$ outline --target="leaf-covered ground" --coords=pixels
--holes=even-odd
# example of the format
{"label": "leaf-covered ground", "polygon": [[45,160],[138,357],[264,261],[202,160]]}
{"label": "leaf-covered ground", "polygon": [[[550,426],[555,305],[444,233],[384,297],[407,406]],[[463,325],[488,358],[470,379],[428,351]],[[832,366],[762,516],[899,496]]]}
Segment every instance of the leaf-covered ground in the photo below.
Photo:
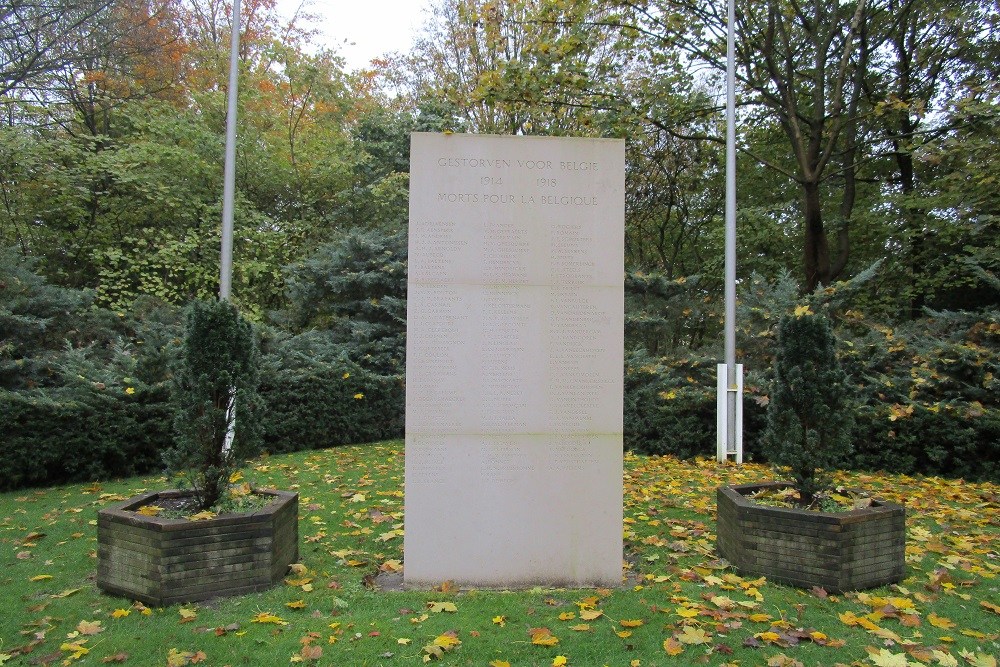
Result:
{"label": "leaf-covered ground", "polygon": [[374,574],[402,568],[403,500],[402,443],[394,442],[268,458],[247,467],[243,475],[256,485],[298,489],[300,497],[301,562],[278,588],[245,597],[157,609],[101,594],[95,587],[97,509],[144,489],[163,488],[162,477],[0,494],[0,664],[277,665],[299,662],[322,665],[416,665],[431,661],[455,665],[558,665],[645,667],[656,665],[995,665],[1000,646],[1000,487],[952,480],[844,473],[841,484],[868,488],[908,508],[907,579],[898,586],[836,597],[822,590],[804,591],[738,575],[716,560],[714,552],[714,489],[721,484],[763,480],[772,476],[767,468],[631,456],[625,460],[625,529],[629,568],[626,585],[614,590],[455,591],[446,581],[434,592],[394,592],[369,589]]}

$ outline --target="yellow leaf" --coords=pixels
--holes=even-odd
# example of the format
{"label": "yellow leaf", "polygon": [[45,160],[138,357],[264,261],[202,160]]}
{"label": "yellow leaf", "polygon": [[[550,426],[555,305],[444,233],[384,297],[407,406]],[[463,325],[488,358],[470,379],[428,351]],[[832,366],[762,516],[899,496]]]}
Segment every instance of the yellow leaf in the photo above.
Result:
{"label": "yellow leaf", "polygon": [[780,636],[776,633],[768,631],[768,632],[759,633],[755,636],[760,639],[764,640],[766,642],[776,642],[780,640]]}
{"label": "yellow leaf", "polygon": [[453,613],[457,612],[457,608],[455,604],[451,602],[428,602],[427,606],[430,611],[434,613],[439,613],[444,612]]}
{"label": "yellow leaf", "polygon": [[958,654],[969,663],[972,667],[997,667],[997,660],[991,655],[980,653],[972,653],[971,651],[963,650]]}
{"label": "yellow leaf", "polygon": [[217,515],[210,511],[206,510],[189,516],[186,518],[191,521],[201,521],[208,520],[213,518]]}
{"label": "yellow leaf", "polygon": [[756,614],[751,614],[747,619],[753,622],[765,622],[770,621],[772,617],[770,615],[762,613],[758,613]]}
{"label": "yellow leaf", "polygon": [[306,603],[301,599],[286,603],[285,606],[291,609],[303,609],[306,607]]}
{"label": "yellow leaf", "polygon": [[871,647],[867,647],[869,658],[877,667],[908,667],[909,662],[905,653],[894,654],[886,649],[875,649]]}
{"label": "yellow leaf", "polygon": [[981,601],[980,604],[982,607],[997,614],[1000,614],[1000,606],[986,601]]}
{"label": "yellow leaf", "polygon": [[794,316],[799,319],[800,317],[814,314],[808,305],[801,305],[795,307],[794,312]]}
{"label": "yellow leaf", "polygon": [[57,594],[51,594],[50,597],[53,598],[66,598],[71,596],[77,593],[82,589],[77,588],[75,589],[67,589]]}
{"label": "yellow leaf", "polygon": [[511,667],[511,663],[507,661],[503,660],[494,660],[489,663],[489,667]]}
{"label": "yellow leaf", "polygon": [[942,667],[958,667],[959,663],[951,654],[938,650],[932,650],[932,656],[936,663]]}
{"label": "yellow leaf", "polygon": [[250,622],[265,624],[288,625],[288,623],[279,617],[269,612],[261,612],[254,617]]}
{"label": "yellow leaf", "polygon": [[561,655],[558,655],[553,659],[552,664],[553,667],[563,667],[569,663],[566,657]]}
{"label": "yellow leaf", "polygon": [[502,615],[499,615],[492,618],[492,622],[497,625],[501,627],[505,627],[506,623],[506,617]]}
{"label": "yellow leaf", "polygon": [[154,505],[147,505],[140,508],[137,512],[138,513],[145,516],[154,517],[158,515],[164,508]]}
{"label": "yellow leaf", "polygon": [[132,612],[127,609],[116,609],[110,614],[114,618],[121,618],[126,617]]}
{"label": "yellow leaf", "polygon": [[580,618],[587,621],[594,620],[598,618],[603,615],[603,611],[595,609],[585,609],[580,611]]}
{"label": "yellow leaf", "polygon": [[229,479],[229,483],[234,484],[242,480],[243,480],[243,475],[241,471],[236,471],[230,475]]}
{"label": "yellow leaf", "polygon": [[54,575],[44,574],[42,575],[38,575],[31,577],[30,581],[35,582],[52,579]]}
{"label": "yellow leaf", "polygon": [[532,644],[542,646],[550,647],[559,643],[559,639],[547,631],[540,631],[532,634],[532,639],[531,637]]}
{"label": "yellow leaf", "polygon": [[408,638],[400,638],[398,639],[397,640],[397,644],[404,645],[404,646],[409,645],[412,641],[412,639]]}
{"label": "yellow leaf", "polygon": [[690,626],[685,626],[684,631],[677,636],[677,640],[684,644],[692,645],[705,644],[710,642],[711,638],[704,630]]}
{"label": "yellow leaf", "polygon": [[581,632],[585,632],[590,630],[591,626],[588,624],[579,624],[570,627],[571,630]]}
{"label": "yellow leaf", "polygon": [[79,633],[83,635],[95,635],[104,631],[100,621],[80,621],[76,628]]}
{"label": "yellow leaf", "polygon": [[677,615],[683,618],[693,618],[699,615],[699,610],[696,608],[680,607],[676,609]]}
{"label": "yellow leaf", "polygon": [[644,620],[635,619],[637,620],[622,620],[618,623],[623,627],[630,628],[640,627],[644,624]]}
{"label": "yellow leaf", "polygon": [[927,619],[930,624],[941,629],[951,629],[957,626],[955,623],[949,619],[939,616],[932,612],[928,614]]}
{"label": "yellow leaf", "polygon": [[576,615],[574,612],[564,612],[559,615],[558,619],[563,621],[575,619]]}
{"label": "yellow leaf", "polygon": [[979,639],[985,639],[989,636],[979,631],[965,629],[960,631],[963,635]]}
{"label": "yellow leaf", "polygon": [[859,620],[857,616],[851,611],[847,611],[838,615],[839,619],[846,625],[853,627],[859,624]]}
{"label": "yellow leaf", "polygon": [[181,618],[181,623],[191,622],[197,618],[197,613],[195,609],[182,607],[178,611]]}
{"label": "yellow leaf", "polygon": [[725,596],[716,596],[711,598],[711,602],[718,607],[723,610],[732,610],[737,604],[731,599]]}
{"label": "yellow leaf", "polygon": [[675,639],[671,638],[663,641],[663,647],[667,654],[671,656],[677,656],[684,652],[684,647]]}
{"label": "yellow leaf", "polygon": [[90,649],[81,645],[88,640],[81,640],[74,642],[61,644],[60,650],[71,653],[73,659],[79,659],[90,652]]}
{"label": "yellow leaf", "polygon": [[435,638],[434,643],[436,645],[448,649],[460,645],[461,641],[456,637],[446,634],[442,634]]}

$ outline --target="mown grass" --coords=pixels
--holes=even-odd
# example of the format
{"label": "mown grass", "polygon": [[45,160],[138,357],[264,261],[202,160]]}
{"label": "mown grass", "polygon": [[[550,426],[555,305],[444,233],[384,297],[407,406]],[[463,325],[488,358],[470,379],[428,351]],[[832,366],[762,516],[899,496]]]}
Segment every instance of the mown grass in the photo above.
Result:
{"label": "mown grass", "polygon": [[[941,479],[844,473],[840,481],[847,486],[870,488],[886,499],[905,504],[908,511],[907,579],[898,586],[834,597],[740,577],[716,560],[714,549],[714,491],[717,485],[769,479],[772,473],[762,466],[719,465],[712,461],[681,462],[671,458],[627,456],[625,480],[625,531],[629,565],[624,585],[614,590],[451,591],[409,592],[370,590],[364,579],[380,570],[393,570],[402,559],[403,485],[402,442],[388,442],[259,459],[243,473],[255,485],[298,490],[300,497],[301,572],[267,593],[147,611],[127,600],[103,595],[96,588],[96,511],[120,498],[166,485],[160,477],[0,494],[0,664],[131,664],[281,665],[299,661],[322,665],[418,665],[440,647],[442,665],[536,665],[627,666],[682,665],[993,664],[1000,633],[1000,486]],[[532,642],[549,636],[559,639],[551,647]]]}

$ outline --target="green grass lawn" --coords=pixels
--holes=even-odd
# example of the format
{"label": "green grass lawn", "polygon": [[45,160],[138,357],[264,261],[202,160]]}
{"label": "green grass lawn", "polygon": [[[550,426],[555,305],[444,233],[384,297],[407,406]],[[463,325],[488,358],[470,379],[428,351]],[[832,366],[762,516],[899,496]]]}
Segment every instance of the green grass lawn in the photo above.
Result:
{"label": "green grass lawn", "polygon": [[371,591],[364,583],[369,574],[398,569],[402,560],[403,496],[403,443],[391,442],[266,458],[244,469],[244,477],[255,484],[300,492],[300,566],[282,585],[261,594],[153,610],[96,590],[96,510],[145,489],[164,488],[162,477],[0,494],[0,664],[283,665],[297,662],[334,666],[417,665],[428,659],[446,665],[556,665],[640,667],[659,665],[995,665],[1000,643],[1000,486],[952,480],[844,473],[842,484],[868,488],[908,508],[907,579],[898,586],[839,596],[800,590],[739,576],[714,559],[715,486],[770,478],[767,468],[633,456],[626,457],[624,530],[629,565],[625,584],[616,590],[453,591],[447,584],[434,592]]}

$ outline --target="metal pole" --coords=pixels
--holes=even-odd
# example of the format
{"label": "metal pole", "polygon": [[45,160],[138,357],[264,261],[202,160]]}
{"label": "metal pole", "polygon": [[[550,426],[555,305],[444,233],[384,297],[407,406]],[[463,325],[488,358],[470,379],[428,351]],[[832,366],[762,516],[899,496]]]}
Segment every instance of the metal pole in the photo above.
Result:
{"label": "metal pole", "polygon": [[[223,301],[229,300],[231,294],[234,214],[236,139],[239,57],[239,46],[241,17],[240,0],[234,0],[231,23],[232,27],[229,72],[229,83],[227,95],[226,140],[225,152],[220,279],[219,299]],[[223,446],[223,455],[228,457],[232,449],[235,431],[235,390],[233,390],[227,408],[229,423]]]}
{"label": "metal pole", "polygon": [[233,231],[235,183],[236,130],[237,112],[240,17],[240,0],[233,0],[232,26],[226,125],[226,134],[222,223],[222,237],[219,299],[228,300],[231,295]]}
{"label": "metal pole", "polygon": [[736,344],[735,339],[736,304],[736,164],[735,129],[735,0],[728,0],[727,45],[726,165],[726,194],[725,279],[725,360],[727,375],[727,385],[726,454],[737,454],[736,416],[737,392]]}

